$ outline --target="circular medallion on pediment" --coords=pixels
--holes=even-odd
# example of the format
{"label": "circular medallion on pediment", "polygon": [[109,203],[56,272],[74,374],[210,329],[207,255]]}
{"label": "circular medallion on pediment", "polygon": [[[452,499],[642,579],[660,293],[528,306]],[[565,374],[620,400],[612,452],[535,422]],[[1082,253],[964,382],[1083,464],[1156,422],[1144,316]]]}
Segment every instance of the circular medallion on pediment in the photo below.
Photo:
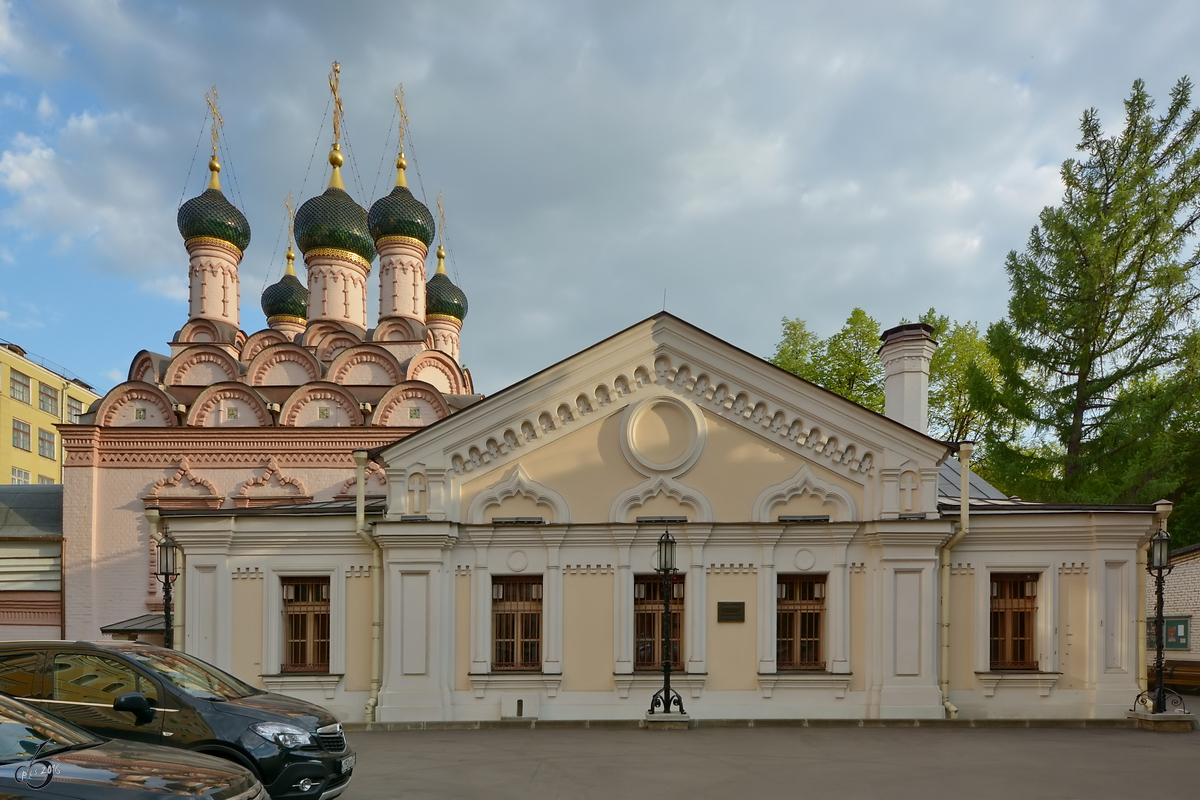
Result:
{"label": "circular medallion on pediment", "polygon": [[528,559],[525,553],[519,550],[515,550],[508,555],[507,564],[510,570],[518,573],[524,571],[528,565]]}
{"label": "circular medallion on pediment", "polygon": [[683,473],[693,465],[702,452],[706,431],[705,422],[700,411],[692,405],[673,397],[661,396],[647,399],[626,409],[621,439],[622,449],[631,465],[647,476],[666,474],[675,475]]}
{"label": "circular medallion on pediment", "polygon": [[804,549],[800,549],[796,554],[794,561],[796,568],[801,571],[807,571],[813,568],[816,561],[815,556],[810,550]]}

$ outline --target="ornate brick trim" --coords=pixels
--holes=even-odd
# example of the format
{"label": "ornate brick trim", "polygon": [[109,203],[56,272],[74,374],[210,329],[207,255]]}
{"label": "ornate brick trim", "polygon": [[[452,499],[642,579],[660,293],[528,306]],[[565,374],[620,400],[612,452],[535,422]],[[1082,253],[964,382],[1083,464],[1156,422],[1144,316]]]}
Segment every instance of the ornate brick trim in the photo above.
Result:
{"label": "ornate brick trim", "polygon": [[[148,494],[143,497],[144,506],[153,507],[168,509],[182,509],[219,508],[224,500],[217,492],[215,485],[210,481],[193,473],[187,457],[177,457],[177,472],[170,477],[156,481]],[[192,487],[202,487],[207,490],[208,495],[171,495],[170,490],[180,488],[185,478]]]}

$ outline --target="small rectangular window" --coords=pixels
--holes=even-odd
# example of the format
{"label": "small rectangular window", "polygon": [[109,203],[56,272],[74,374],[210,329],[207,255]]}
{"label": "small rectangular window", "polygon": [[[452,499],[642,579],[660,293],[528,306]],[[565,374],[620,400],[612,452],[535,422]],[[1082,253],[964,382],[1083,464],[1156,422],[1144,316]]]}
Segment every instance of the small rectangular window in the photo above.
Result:
{"label": "small rectangular window", "polygon": [[27,423],[14,419],[12,425],[12,446],[16,448],[28,451],[32,451],[31,436],[31,426]]}
{"label": "small rectangular window", "polygon": [[38,451],[39,455],[47,458],[54,459],[58,458],[55,445],[56,437],[54,433],[43,429],[39,429],[38,434]]}
{"label": "small rectangular window", "polygon": [[289,577],[282,579],[284,626],[284,658],[281,668],[282,672],[328,673],[330,660],[330,579],[326,577]]}
{"label": "small rectangular window", "polygon": [[82,400],[68,396],[67,401],[68,417],[68,421],[73,424],[78,424],[80,416],[84,413],[84,406]]}
{"label": "small rectangular window", "polygon": [[1039,575],[1035,573],[992,573],[991,578],[990,619],[990,668],[994,670],[1038,670],[1035,636],[1037,588]]}
{"label": "small rectangular window", "polygon": [[825,670],[823,640],[826,588],[826,575],[779,575],[777,586],[777,669],[782,670]]}
{"label": "small rectangular window", "polygon": [[59,390],[44,383],[39,382],[39,409],[48,413],[59,416]]}
{"label": "small rectangular window", "polygon": [[42,475],[39,475],[38,480],[38,485],[53,485],[56,483],[54,478]]}
{"label": "small rectangular window", "polygon": [[[634,599],[635,670],[661,670],[663,663],[663,631],[664,611],[663,582],[661,576],[635,576]],[[671,581],[669,645],[672,669],[683,670],[682,640],[685,600],[685,576],[676,574]]]}
{"label": "small rectangular window", "polygon": [[542,667],[541,644],[542,612],[542,576],[525,577],[493,577],[493,647],[492,669],[512,671],[540,671]]}
{"label": "small rectangular window", "polygon": [[14,370],[10,370],[10,396],[15,399],[28,404],[30,403],[31,391],[31,385],[29,377]]}
{"label": "small rectangular window", "polygon": [[31,475],[28,471],[13,467],[11,471],[12,479],[12,485],[29,485],[31,481]]}

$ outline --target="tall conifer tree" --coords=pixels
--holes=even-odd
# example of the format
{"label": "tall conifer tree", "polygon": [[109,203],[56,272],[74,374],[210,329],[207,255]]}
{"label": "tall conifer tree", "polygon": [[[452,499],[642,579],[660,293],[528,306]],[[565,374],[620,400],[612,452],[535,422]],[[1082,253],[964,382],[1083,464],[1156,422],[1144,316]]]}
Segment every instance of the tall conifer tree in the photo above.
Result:
{"label": "tall conifer tree", "polygon": [[974,369],[971,380],[972,399],[993,422],[986,436],[990,477],[1027,499],[1108,502],[1150,502],[1179,484],[1171,441],[1164,439],[1180,402],[1197,392],[1192,319],[1199,296],[1195,282],[1200,255],[1195,236],[1200,213],[1200,109],[1190,108],[1191,82],[1185,77],[1175,85],[1167,111],[1159,117],[1142,81],[1135,82],[1125,105],[1125,129],[1117,136],[1104,136],[1096,108],[1083,113],[1079,158],[1065,161],[1060,172],[1065,189],[1061,205],[1043,209],[1024,252],[1010,252],[1006,264],[1012,291],[1007,318],[988,328],[988,349],[999,365],[998,377]]}

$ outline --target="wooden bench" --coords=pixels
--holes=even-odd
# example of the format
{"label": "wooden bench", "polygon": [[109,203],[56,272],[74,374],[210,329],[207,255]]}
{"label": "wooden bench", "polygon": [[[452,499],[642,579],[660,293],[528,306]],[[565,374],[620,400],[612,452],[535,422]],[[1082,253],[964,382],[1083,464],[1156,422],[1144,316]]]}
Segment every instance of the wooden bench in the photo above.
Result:
{"label": "wooden bench", "polygon": [[[1164,666],[1164,685],[1179,692],[1200,693],[1200,661],[1166,660]],[[1151,665],[1149,678],[1152,684],[1154,679],[1154,669]]]}

